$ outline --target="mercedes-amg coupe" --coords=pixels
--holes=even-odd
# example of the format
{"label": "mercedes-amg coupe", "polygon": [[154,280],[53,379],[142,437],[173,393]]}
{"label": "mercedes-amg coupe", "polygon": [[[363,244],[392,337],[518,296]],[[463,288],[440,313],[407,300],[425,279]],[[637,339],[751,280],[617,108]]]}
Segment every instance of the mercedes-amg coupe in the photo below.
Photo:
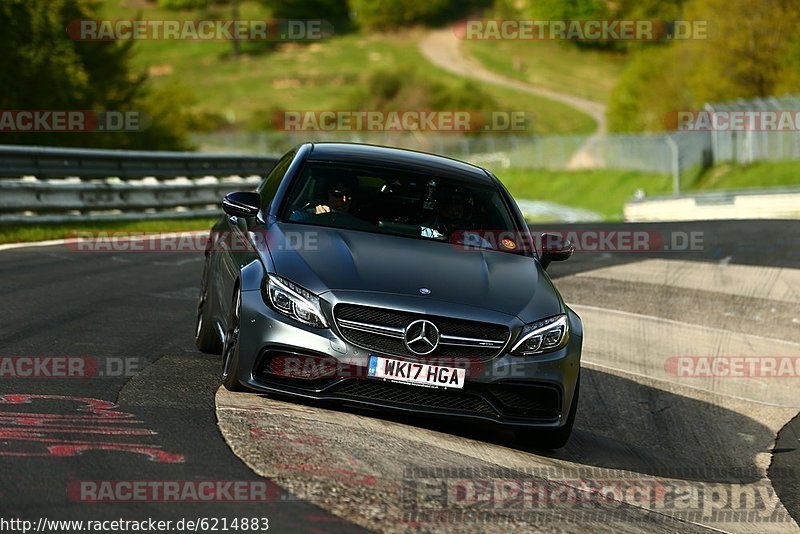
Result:
{"label": "mercedes-amg coupe", "polygon": [[571,432],[578,402],[582,332],[581,319],[566,305],[545,271],[551,261],[569,259],[575,247],[548,234],[532,238],[521,212],[501,182],[488,170],[444,157],[417,152],[362,144],[309,143],[298,146],[282,157],[254,192],[231,192],[221,202],[225,214],[209,235],[197,312],[196,343],[200,351],[222,355],[222,382],[228,390],[245,390],[454,419],[489,421],[514,428],[519,439],[539,449],[564,446]]}

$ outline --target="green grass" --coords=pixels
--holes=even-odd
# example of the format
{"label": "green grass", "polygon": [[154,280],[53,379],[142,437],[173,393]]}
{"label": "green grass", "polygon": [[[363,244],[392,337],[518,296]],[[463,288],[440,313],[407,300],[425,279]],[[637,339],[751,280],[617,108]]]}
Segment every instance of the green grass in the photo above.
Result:
{"label": "green grass", "polygon": [[499,170],[495,173],[516,199],[541,200],[589,210],[599,213],[606,219],[622,219],[624,203],[641,187],[650,195],[665,194],[671,192],[671,178],[667,175],[652,174],[635,171],[601,170],[581,171],[557,171],[511,169],[503,171]]}
{"label": "green grass", "polygon": [[603,102],[607,100],[623,69],[627,58],[626,54],[618,52],[582,49],[572,44],[553,41],[470,40],[462,42],[465,50],[488,68],[500,74],[536,85]]}
{"label": "green grass", "polygon": [[[315,43],[270,45],[262,43],[243,43],[244,55],[235,60],[230,58],[231,44],[224,41],[140,41],[136,43],[134,66],[149,71],[153,85],[174,82],[190,89],[196,96],[198,110],[217,114],[239,126],[246,125],[255,129],[267,129],[267,118],[272,110],[351,110],[353,98],[360,94],[370,73],[376,70],[415,68],[429,78],[445,84],[460,85],[462,80],[430,65],[418,51],[417,44],[422,34],[420,30],[407,30],[398,33],[365,34],[355,33],[336,35],[330,39]],[[570,107],[514,90],[487,85],[484,89],[504,111],[527,111],[533,115],[532,131],[536,133],[589,133],[596,126],[590,117]],[[229,7],[219,6],[207,12],[193,10],[176,12],[150,7],[141,9],[141,17],[147,19],[172,19],[231,18]],[[103,15],[111,19],[135,18],[140,10],[128,6],[127,0],[105,0]],[[240,19],[269,18],[269,13],[260,3],[250,0],[242,2]]]}
{"label": "green grass", "polygon": [[778,162],[763,162],[746,165],[722,165],[708,170],[700,176],[692,187],[694,189],[734,189],[791,186],[800,186],[800,161],[780,161]]}
{"label": "green grass", "polygon": [[167,233],[172,232],[202,230],[209,230],[217,219],[201,218],[199,219],[160,220],[135,221],[62,223],[42,224],[33,226],[16,224],[0,225],[0,244],[11,243],[63,239],[74,236],[77,232],[162,232]]}
{"label": "green grass", "polygon": [[[611,220],[618,220],[622,218],[624,204],[640,187],[649,196],[668,195],[672,193],[672,178],[668,175],[616,170],[558,171],[511,169],[505,171],[499,170],[495,173],[502,180],[514,197],[520,199],[543,200],[594,211]],[[690,186],[681,191],[687,193],[709,190],[738,189],[774,187],[800,187],[800,161],[782,161],[778,162],[764,162],[745,166],[739,165],[723,165],[707,170]]]}

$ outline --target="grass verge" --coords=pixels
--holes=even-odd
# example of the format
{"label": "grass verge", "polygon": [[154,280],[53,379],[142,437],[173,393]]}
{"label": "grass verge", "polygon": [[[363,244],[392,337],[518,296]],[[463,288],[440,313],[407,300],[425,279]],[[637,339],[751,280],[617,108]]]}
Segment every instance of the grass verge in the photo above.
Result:
{"label": "grass verge", "polygon": [[33,225],[0,225],[0,244],[23,242],[30,242],[71,238],[76,232],[171,232],[205,230],[209,230],[217,219],[201,218],[198,219],[158,220],[135,221],[58,223]]}
{"label": "grass verge", "polygon": [[792,186],[800,186],[800,161],[779,161],[775,162],[760,162],[747,165],[735,165],[727,164],[718,166],[708,170],[699,176],[692,187],[694,189],[735,189]]}
{"label": "grass verge", "polygon": [[[517,199],[545,200],[574,207],[592,210],[611,220],[622,220],[624,205],[638,189],[644,190],[647,196],[669,195],[672,191],[672,180],[669,175],[617,170],[559,171],[508,169],[495,172]],[[717,190],[800,186],[800,161],[781,161],[777,162],[762,162],[749,165],[721,165],[707,170],[698,177],[694,183],[682,189],[684,193]]]}
{"label": "grass verge", "polygon": [[667,175],[652,174],[635,171],[605,170],[577,171],[558,171],[509,169],[496,172],[497,176],[506,186],[516,199],[542,200],[597,212],[605,218],[613,220],[622,218],[624,204],[638,188],[644,189],[648,195],[667,194],[671,189],[671,178]]}

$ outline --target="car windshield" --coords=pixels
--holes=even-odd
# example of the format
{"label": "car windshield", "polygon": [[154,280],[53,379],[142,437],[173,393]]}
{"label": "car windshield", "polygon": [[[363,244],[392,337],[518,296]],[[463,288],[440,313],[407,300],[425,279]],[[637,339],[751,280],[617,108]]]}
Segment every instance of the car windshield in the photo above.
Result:
{"label": "car windshield", "polygon": [[471,247],[518,253],[522,251],[496,236],[512,235],[518,230],[498,188],[491,184],[483,184],[467,180],[406,171],[383,167],[359,166],[346,166],[317,162],[308,162],[293,186],[282,219],[292,222],[461,244]]}

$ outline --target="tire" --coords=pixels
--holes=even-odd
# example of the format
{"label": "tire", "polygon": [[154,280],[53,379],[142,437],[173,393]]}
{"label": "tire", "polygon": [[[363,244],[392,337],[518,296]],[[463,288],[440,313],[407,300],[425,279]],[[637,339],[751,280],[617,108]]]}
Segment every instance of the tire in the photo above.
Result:
{"label": "tire", "polygon": [[575,420],[579,398],[580,380],[580,375],[579,373],[572,402],[566,423],[561,427],[557,429],[544,429],[518,428],[515,432],[516,439],[520,444],[543,450],[548,449],[559,449],[566,445],[571,435]]}
{"label": "tire", "polygon": [[222,352],[222,383],[227,390],[231,391],[244,391],[245,389],[238,382],[238,347],[240,332],[241,320],[241,292],[237,286],[232,301],[226,328],[225,339]]}
{"label": "tire", "polygon": [[206,256],[200,290],[198,298],[196,326],[195,329],[195,342],[197,349],[204,353],[218,355],[222,354],[223,348],[223,344],[217,333],[213,328],[213,319],[211,313],[211,308],[208,298],[208,276],[210,256]]}

